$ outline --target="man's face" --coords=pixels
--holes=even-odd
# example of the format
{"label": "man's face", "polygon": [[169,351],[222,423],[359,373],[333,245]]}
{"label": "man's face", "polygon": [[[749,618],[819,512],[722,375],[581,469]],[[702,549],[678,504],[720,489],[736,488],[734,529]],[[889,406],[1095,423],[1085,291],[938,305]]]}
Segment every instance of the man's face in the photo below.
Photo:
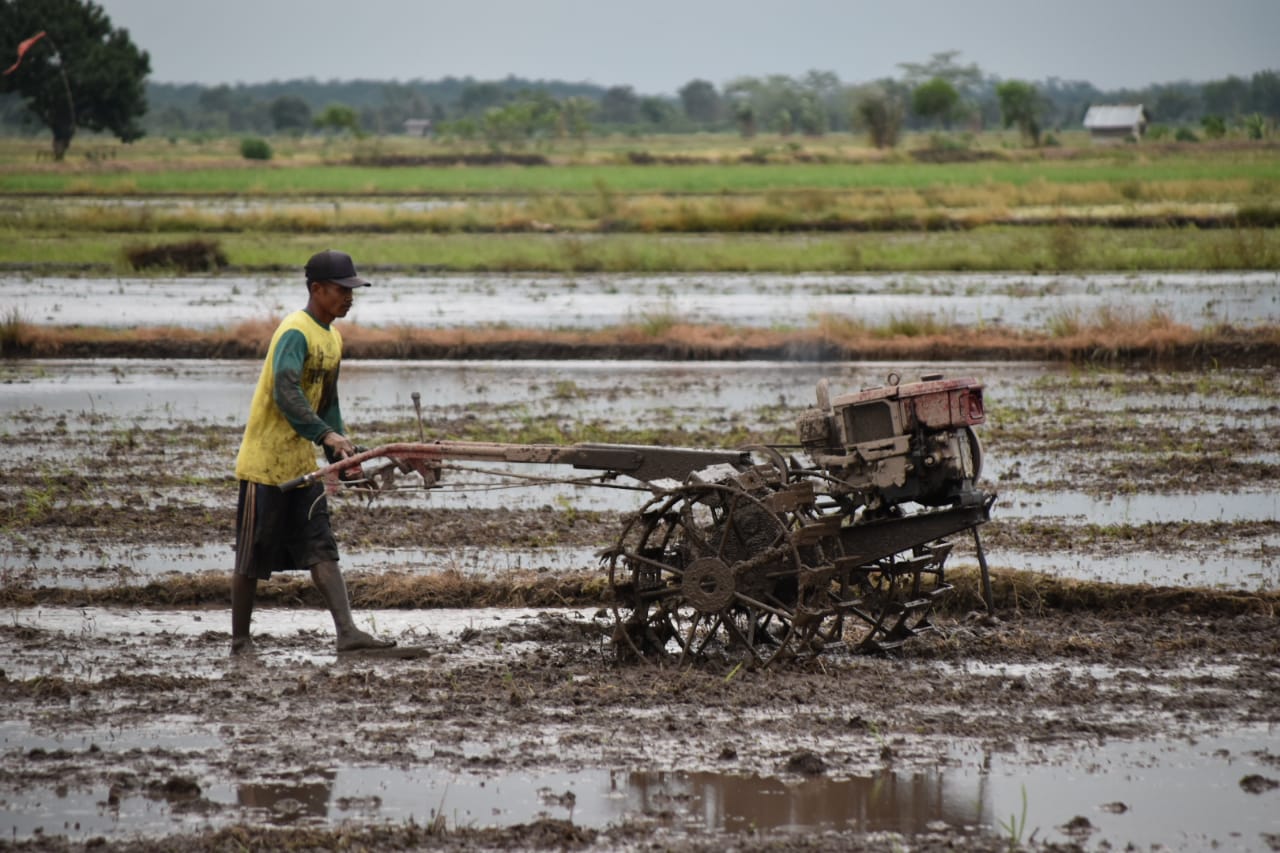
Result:
{"label": "man's face", "polygon": [[354,296],[353,289],[331,282],[318,282],[313,285],[313,298],[317,306],[325,313],[335,317],[345,317],[353,303]]}

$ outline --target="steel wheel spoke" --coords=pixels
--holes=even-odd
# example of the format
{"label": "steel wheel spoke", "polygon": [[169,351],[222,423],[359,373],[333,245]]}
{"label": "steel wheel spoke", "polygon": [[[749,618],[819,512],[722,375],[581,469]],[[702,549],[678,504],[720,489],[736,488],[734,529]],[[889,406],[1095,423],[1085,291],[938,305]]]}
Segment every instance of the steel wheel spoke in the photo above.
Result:
{"label": "steel wheel spoke", "polygon": [[689,656],[689,652],[694,642],[696,630],[703,617],[701,613],[695,613],[693,618],[690,622],[688,634],[681,646],[681,652],[678,663],[683,664]]}

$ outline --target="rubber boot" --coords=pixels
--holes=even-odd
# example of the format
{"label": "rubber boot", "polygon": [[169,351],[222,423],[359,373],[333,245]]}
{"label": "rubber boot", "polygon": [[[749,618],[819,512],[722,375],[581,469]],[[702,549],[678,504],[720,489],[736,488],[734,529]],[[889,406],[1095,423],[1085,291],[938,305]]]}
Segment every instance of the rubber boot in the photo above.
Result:
{"label": "rubber boot", "polygon": [[337,635],[337,651],[342,652],[369,649],[383,649],[395,646],[395,641],[379,639],[357,628],[353,619],[347,589],[337,563],[332,561],[325,561],[311,567],[312,578],[325,601],[332,615]]}
{"label": "rubber boot", "polygon": [[254,649],[250,629],[253,608],[256,595],[257,578],[233,574],[230,585],[231,594],[232,628],[231,655],[239,655],[252,653]]}

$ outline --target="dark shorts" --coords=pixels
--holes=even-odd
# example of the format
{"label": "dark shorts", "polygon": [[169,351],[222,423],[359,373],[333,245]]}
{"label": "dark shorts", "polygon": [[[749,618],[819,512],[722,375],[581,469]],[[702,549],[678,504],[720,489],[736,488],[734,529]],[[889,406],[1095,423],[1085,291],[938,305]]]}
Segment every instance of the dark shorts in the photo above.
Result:
{"label": "dark shorts", "polygon": [[269,579],[274,571],[308,570],[319,562],[338,560],[338,550],[332,531],[323,485],[319,483],[285,492],[276,487],[240,480],[237,514],[235,574],[260,579]]}

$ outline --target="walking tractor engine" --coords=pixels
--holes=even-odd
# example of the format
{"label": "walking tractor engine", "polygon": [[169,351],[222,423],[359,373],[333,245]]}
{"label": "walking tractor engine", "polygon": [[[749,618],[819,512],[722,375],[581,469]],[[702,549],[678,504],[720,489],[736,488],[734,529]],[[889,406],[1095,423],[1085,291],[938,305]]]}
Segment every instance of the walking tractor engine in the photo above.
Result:
{"label": "walking tractor engine", "polygon": [[801,443],[815,464],[825,469],[871,513],[883,512],[909,500],[927,506],[980,503],[984,497],[973,488],[981,472],[982,450],[974,427],[985,421],[981,384],[972,379],[944,380],[940,374],[930,374],[911,384],[890,384],[840,396],[829,402],[825,380],[818,386],[818,407],[801,414],[797,426]]}
{"label": "walking tractor engine", "polygon": [[[599,553],[607,573],[614,621],[611,644],[621,660],[762,666],[831,649],[884,653],[931,629],[933,603],[952,590],[944,568],[956,534],[971,534],[982,577],[984,600],[991,609],[990,582],[977,528],[988,520],[995,497],[977,489],[983,454],[974,428],[985,421],[982,384],[973,379],[946,379],[934,373],[906,385],[892,374],[885,385],[831,398],[826,379],[817,384],[817,404],[797,418],[798,444],[709,449],[610,444],[540,445],[448,441],[390,444],[362,452],[280,486],[285,489],[321,480],[334,491],[350,479],[382,489],[396,471],[420,474],[423,488],[437,488],[445,470],[466,470],[456,462],[556,465],[599,472],[565,479],[498,472],[512,482],[636,488],[652,496],[627,519],[614,543]],[[640,486],[617,483],[626,477]]]}

